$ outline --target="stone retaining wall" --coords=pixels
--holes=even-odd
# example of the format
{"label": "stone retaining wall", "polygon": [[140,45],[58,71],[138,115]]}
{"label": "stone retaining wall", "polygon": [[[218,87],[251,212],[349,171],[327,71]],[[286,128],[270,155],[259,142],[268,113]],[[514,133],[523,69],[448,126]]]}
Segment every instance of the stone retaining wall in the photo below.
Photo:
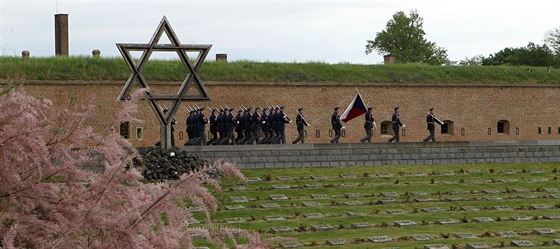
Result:
{"label": "stone retaining wall", "polygon": [[211,161],[222,160],[237,163],[241,169],[262,169],[308,167],[366,166],[389,165],[427,165],[450,164],[491,163],[549,162],[560,162],[560,141],[496,141],[494,142],[448,142],[426,143],[384,143],[362,144],[313,144],[281,145],[250,145],[181,147],[190,152],[195,153]]}

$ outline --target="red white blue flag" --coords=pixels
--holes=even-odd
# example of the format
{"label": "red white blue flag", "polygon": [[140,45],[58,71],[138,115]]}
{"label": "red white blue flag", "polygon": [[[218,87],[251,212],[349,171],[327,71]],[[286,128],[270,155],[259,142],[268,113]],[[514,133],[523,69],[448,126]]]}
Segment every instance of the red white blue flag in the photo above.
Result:
{"label": "red white blue flag", "polygon": [[367,112],[367,109],[359,93],[358,93],[351,103],[346,109],[340,118],[341,118],[341,121],[346,122],[347,122]]}

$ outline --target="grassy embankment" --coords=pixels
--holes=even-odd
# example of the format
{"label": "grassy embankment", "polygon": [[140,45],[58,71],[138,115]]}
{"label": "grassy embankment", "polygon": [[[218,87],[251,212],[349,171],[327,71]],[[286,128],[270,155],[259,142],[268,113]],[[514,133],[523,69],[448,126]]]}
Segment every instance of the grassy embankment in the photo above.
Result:
{"label": "grassy embankment", "polygon": [[[560,84],[560,69],[552,69],[535,67],[455,66],[434,66],[415,64],[391,65],[365,65],[343,64],[330,64],[314,62],[304,63],[284,63],[239,61],[230,63],[220,62],[205,62],[199,73],[204,81],[249,81],[282,82],[300,81],[309,82],[345,82],[368,83],[478,83],[501,84]],[[77,57],[59,58],[55,57],[45,58],[33,58],[26,60],[14,57],[0,57],[0,80],[111,80],[124,81],[130,76],[130,71],[122,58],[103,58]],[[162,60],[149,60],[142,74],[149,80],[174,81],[183,81],[186,71],[180,61]]]}

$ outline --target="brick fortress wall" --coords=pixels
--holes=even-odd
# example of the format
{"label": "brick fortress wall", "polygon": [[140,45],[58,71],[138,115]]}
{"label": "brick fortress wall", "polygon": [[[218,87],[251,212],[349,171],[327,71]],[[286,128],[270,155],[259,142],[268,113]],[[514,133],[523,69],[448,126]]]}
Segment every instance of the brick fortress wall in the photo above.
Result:
{"label": "brick fortress wall", "polygon": [[[247,82],[204,82],[212,102],[197,102],[198,106],[218,107],[227,105],[228,107],[284,105],[286,114],[295,121],[297,107],[304,107],[304,114],[312,127],[306,127],[307,134],[306,143],[328,143],[332,135],[330,120],[334,105],[341,105],[340,115],[359,90],[366,104],[373,106],[373,112],[378,128],[382,121],[390,121],[394,106],[401,106],[401,116],[406,126],[401,138],[401,142],[419,142],[428,134],[426,129],[425,116],[429,107],[435,106],[435,116],[451,124],[449,134],[442,135],[438,128],[437,135],[438,141],[551,140],[560,138],[560,86],[455,84],[379,84],[357,83],[319,83],[297,82],[293,83]],[[57,105],[65,105],[75,96],[82,104],[90,97],[94,98],[100,111],[89,123],[97,129],[106,129],[117,107],[116,98],[125,82],[51,82],[39,81],[22,83],[27,92],[34,96],[49,98]],[[159,140],[159,125],[152,110],[144,103],[142,112],[138,115],[146,124],[130,124],[130,138],[138,146],[149,146]],[[344,137],[340,138],[340,143],[356,143],[364,135],[363,124],[363,116],[345,124]],[[195,103],[183,103],[175,118],[178,122],[175,134],[176,143],[180,145],[186,141],[185,126],[186,107]],[[177,91],[179,85],[171,83],[150,84],[154,92],[173,93]],[[288,143],[297,136],[294,123],[286,125]],[[391,136],[374,134],[373,142],[385,142]],[[504,133],[497,133],[498,121],[505,121],[506,127]],[[141,129],[143,138],[137,141],[136,129]],[[5,85],[8,81],[0,81]],[[207,117],[211,114],[205,111]]]}

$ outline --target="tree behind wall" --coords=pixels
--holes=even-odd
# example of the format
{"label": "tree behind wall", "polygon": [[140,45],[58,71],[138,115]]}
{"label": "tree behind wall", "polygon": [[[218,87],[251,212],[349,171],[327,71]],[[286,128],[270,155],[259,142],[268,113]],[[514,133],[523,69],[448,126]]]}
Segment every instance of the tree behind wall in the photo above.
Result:
{"label": "tree behind wall", "polygon": [[[178,248],[182,246],[192,247],[192,236],[197,235],[205,238],[221,248],[267,248],[259,239],[258,234],[236,229],[220,228],[211,223],[211,217],[217,206],[216,201],[204,184],[219,190],[218,180],[205,173],[208,168],[228,176],[242,177],[240,172],[231,164],[214,164],[206,169],[181,176],[179,180],[167,183],[151,184],[142,184],[140,173],[134,168],[125,170],[137,153],[132,144],[111,129],[124,120],[137,121],[131,116],[135,111],[138,94],[122,108],[106,131],[98,133],[83,124],[92,116],[95,109],[94,105],[78,106],[71,101],[66,108],[55,109],[50,101],[29,96],[23,91],[4,88],[0,96],[0,228],[0,240],[2,248]],[[186,207],[185,199],[192,205],[201,207],[206,215],[206,224],[198,228],[191,227],[188,220],[192,215]],[[102,163],[106,171],[98,173],[84,170],[81,165]],[[248,244],[237,245],[236,238],[247,237]]]}
{"label": "tree behind wall", "polygon": [[423,29],[423,19],[419,14],[417,10],[411,10],[409,16],[401,11],[395,13],[392,19],[387,22],[385,30],[377,33],[374,40],[367,40],[366,49],[366,54],[371,54],[375,49],[381,55],[391,54],[396,57],[397,63],[424,63],[436,65],[444,64],[449,62],[446,49],[436,46],[435,42],[430,42],[425,39],[425,33]]}

